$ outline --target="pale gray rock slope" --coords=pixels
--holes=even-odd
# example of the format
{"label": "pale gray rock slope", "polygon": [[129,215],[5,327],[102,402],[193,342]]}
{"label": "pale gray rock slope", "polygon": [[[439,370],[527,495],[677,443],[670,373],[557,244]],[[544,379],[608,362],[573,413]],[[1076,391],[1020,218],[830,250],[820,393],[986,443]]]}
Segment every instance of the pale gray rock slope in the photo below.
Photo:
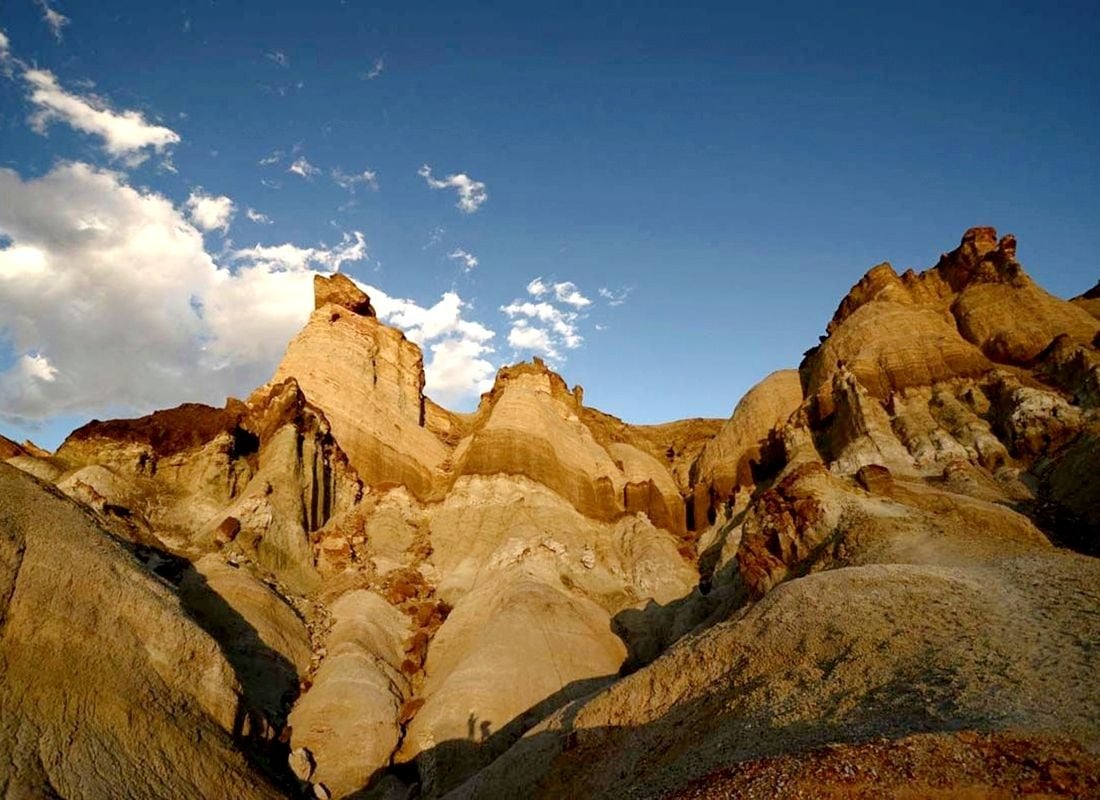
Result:
{"label": "pale gray rock slope", "polygon": [[250,764],[241,747],[246,709],[238,680],[215,640],[189,617],[170,587],[143,569],[126,549],[96,526],[86,511],[51,488],[9,465],[0,464],[0,796],[7,798],[158,798],[209,797],[276,798],[282,794]]}

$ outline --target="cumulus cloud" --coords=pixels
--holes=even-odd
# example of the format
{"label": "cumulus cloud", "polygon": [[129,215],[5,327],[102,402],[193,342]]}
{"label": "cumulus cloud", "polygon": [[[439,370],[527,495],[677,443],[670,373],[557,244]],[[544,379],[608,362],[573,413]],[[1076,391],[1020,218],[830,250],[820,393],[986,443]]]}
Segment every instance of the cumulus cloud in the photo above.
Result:
{"label": "cumulus cloud", "polygon": [[361,74],[362,79],[370,81],[378,78],[383,73],[385,66],[383,57],[378,57],[373,63],[369,71]]}
{"label": "cumulus cloud", "polygon": [[337,247],[304,248],[306,254],[258,248],[236,252],[230,263],[220,264],[205,250],[201,232],[166,197],[127,185],[123,176],[84,164],[61,164],[42,177],[25,181],[12,170],[0,169],[0,288],[0,333],[15,362],[0,374],[0,418],[27,421],[65,412],[87,412],[124,406],[141,412],[191,399],[220,403],[227,394],[243,394],[268,379],[289,338],[307,318],[312,306],[311,282],[315,269],[335,269],[348,260],[365,257],[366,245],[361,234],[350,234]]}
{"label": "cumulus cloud", "polygon": [[578,327],[582,309],[591,303],[572,282],[548,282],[536,277],[526,285],[527,292],[534,300],[516,300],[500,309],[512,322],[507,341],[517,351],[529,351],[555,361],[564,359],[563,350],[577,349],[584,341]]}
{"label": "cumulus cloud", "polygon": [[0,29],[0,65],[6,64],[11,59],[10,50],[10,41],[4,31]]}
{"label": "cumulus cloud", "polygon": [[369,295],[380,319],[405,331],[408,338],[425,349],[426,363],[425,367],[426,393],[444,405],[461,403],[491,389],[495,369],[489,358],[494,351],[490,343],[496,333],[479,322],[466,319],[463,314],[469,307],[456,292],[447,292],[432,306],[424,307],[411,300],[394,298],[373,286],[361,284]]}
{"label": "cumulus cloud", "polygon": [[38,4],[42,10],[43,18],[58,42],[62,42],[62,29],[70,23],[70,19],[53,8],[47,0],[38,0]]}
{"label": "cumulus cloud", "polygon": [[527,320],[521,319],[515,322],[509,331],[508,342],[516,351],[528,350],[553,360],[560,359],[560,354],[546,329],[531,326]]}
{"label": "cumulus cloud", "polygon": [[472,254],[462,248],[457,248],[447,255],[447,258],[462,261],[465,272],[469,272],[478,266],[479,260]]}
{"label": "cumulus cloud", "polygon": [[257,224],[271,225],[274,221],[268,216],[250,207],[246,211],[246,215],[249,220]]}
{"label": "cumulus cloud", "polygon": [[[0,338],[8,352],[8,366],[0,369],[0,418],[21,426],[61,413],[144,412],[190,400],[221,404],[227,395],[243,396],[269,379],[288,342],[312,312],[312,277],[368,258],[367,240],[359,230],[345,233],[337,244],[253,246],[212,254],[205,249],[202,232],[187,216],[189,210],[152,191],[129,185],[122,174],[79,163],[65,163],[40,177],[24,180],[13,170],[0,168]],[[473,399],[491,386],[494,331],[470,318],[470,308],[456,292],[446,292],[433,305],[392,297],[374,287],[365,286],[382,320],[399,327],[425,350],[427,392],[445,404]]]}
{"label": "cumulus cloud", "polygon": [[29,69],[23,75],[31,89],[29,99],[36,109],[30,118],[31,127],[38,133],[45,134],[50,122],[62,122],[77,130],[100,138],[107,153],[113,157],[124,159],[129,165],[135,165],[147,159],[150,150],[160,153],[181,141],[179,135],[169,128],[151,123],[139,111],[127,110],[117,112],[111,109],[104,100],[92,95],[84,96],[64,90],[53,74],[47,70]]}
{"label": "cumulus cloud", "polygon": [[262,166],[269,166],[280,162],[284,156],[284,153],[280,150],[274,150],[268,155],[262,158],[257,163]]}
{"label": "cumulus cloud", "polygon": [[215,196],[204,193],[200,188],[191,193],[185,205],[190,219],[199,229],[206,231],[219,230],[224,234],[228,232],[229,226],[236,209],[232,200],[226,196]]}
{"label": "cumulus cloud", "polygon": [[379,187],[377,179],[377,172],[370,170],[365,170],[359,173],[349,175],[344,173],[338,168],[332,171],[332,177],[335,183],[344,189],[354,193],[357,185],[364,185],[373,190],[377,191]]}
{"label": "cumulus cloud", "polygon": [[459,199],[456,205],[463,213],[475,213],[488,198],[486,186],[483,182],[473,180],[464,173],[452,174],[441,180],[433,177],[431,167],[425,163],[418,171],[419,175],[424,178],[430,188],[435,189],[455,188]]}
{"label": "cumulus cloud", "polygon": [[315,175],[320,173],[320,170],[309,162],[304,156],[300,156],[291,164],[287,171],[309,180]]}

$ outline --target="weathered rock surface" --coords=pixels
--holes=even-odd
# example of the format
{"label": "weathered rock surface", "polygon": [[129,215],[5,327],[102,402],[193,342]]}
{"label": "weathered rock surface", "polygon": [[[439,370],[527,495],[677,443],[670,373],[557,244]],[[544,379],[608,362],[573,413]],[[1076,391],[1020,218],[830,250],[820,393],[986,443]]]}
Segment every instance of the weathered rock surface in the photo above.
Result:
{"label": "weathered rock surface", "polygon": [[839,742],[858,742],[877,735],[893,738],[915,731],[952,731],[964,727],[1067,737],[1095,751],[1098,743],[1089,651],[1097,645],[1097,590],[1100,566],[1086,557],[1038,551],[979,565],[882,564],[828,571],[786,583],[738,616],[679,643],[650,666],[553,715],[450,797],[659,797],[723,765]]}
{"label": "weathered rock surface", "polygon": [[[89,677],[122,664],[133,676],[111,676],[105,711],[63,678],[37,678],[26,660],[15,675],[34,692],[0,691],[1,731],[45,743],[0,773],[18,791],[101,796],[104,752],[150,796],[199,795],[213,782],[236,797],[273,792],[242,752],[303,797],[614,797],[705,796],[711,783],[754,793],[769,777],[831,792],[833,770],[881,767],[896,785],[907,768],[949,762],[943,774],[991,790],[1029,786],[1086,787],[1100,739],[1092,660],[1100,645],[1100,562],[1061,548],[1096,554],[1100,535],[1100,357],[1091,294],[1066,303],[1040,290],[1018,264],[1014,238],[976,227],[929,271],[901,273],[879,264],[852,288],[801,367],[769,375],[738,403],[731,418],[635,426],[584,405],[582,393],[538,361],[504,368],[474,414],[454,414],[426,399],[421,349],[378,320],[367,296],[342,274],[315,280],[315,310],[268,385],[219,409],[190,404],[135,420],[90,423],[72,434],[55,456],[0,438],[0,457],[56,486],[83,509],[18,472],[0,472],[0,510],[20,524],[0,562],[0,598],[16,609],[24,590],[5,594],[2,568],[40,577],[35,601],[121,650],[91,654],[91,643],[67,644]],[[29,486],[80,519],[69,562],[27,572]],[[29,605],[12,618],[0,607],[2,645],[61,674],[34,636],[63,637],[61,622],[34,629]],[[133,735],[111,727],[123,718],[130,727],[153,729],[154,750],[185,754],[182,768],[159,756],[133,766]],[[74,761],[61,758],[75,708],[94,711]],[[822,788],[793,773],[804,766],[826,776]],[[178,728],[156,727],[168,708],[183,715]],[[836,792],[866,789],[843,772]],[[9,619],[18,619],[25,637],[9,640]]]}
{"label": "weathered rock surface", "polygon": [[305,328],[291,342],[273,380],[276,384],[293,377],[311,403],[323,412],[348,459],[366,485],[404,485],[421,499],[432,496],[448,451],[445,444],[426,427],[423,361],[421,350],[397,330],[332,300],[332,288],[318,293],[317,302],[327,301],[315,310]]}
{"label": "weathered rock surface", "polygon": [[5,797],[97,798],[123,796],[166,798],[209,796],[272,798],[283,796],[250,765],[239,745],[246,713],[238,680],[215,640],[191,620],[170,588],[142,568],[122,546],[96,527],[87,514],[73,502],[12,467],[0,463],[0,751],[0,793]]}
{"label": "weathered rock surface", "polygon": [[405,616],[376,594],[358,589],[342,596],[331,608],[332,626],[324,640],[325,654],[309,688],[295,706],[289,718],[293,751],[306,750],[316,766],[306,780],[324,788],[332,798],[342,798],[366,787],[375,773],[388,764],[400,740],[399,711],[409,691],[407,678],[401,671],[409,624]]}
{"label": "weathered rock surface", "polygon": [[720,504],[734,504],[737,490],[753,488],[759,476],[768,472],[769,463],[774,464],[781,453],[781,445],[772,434],[802,405],[803,396],[799,373],[793,369],[774,372],[751,389],[738,403],[731,417],[701,451],[692,468],[693,499],[693,518],[698,528],[715,521],[715,511]]}
{"label": "weathered rock surface", "polygon": [[1073,298],[1072,302],[1089,312],[1091,315],[1100,319],[1100,280],[1095,286],[1083,294]]}

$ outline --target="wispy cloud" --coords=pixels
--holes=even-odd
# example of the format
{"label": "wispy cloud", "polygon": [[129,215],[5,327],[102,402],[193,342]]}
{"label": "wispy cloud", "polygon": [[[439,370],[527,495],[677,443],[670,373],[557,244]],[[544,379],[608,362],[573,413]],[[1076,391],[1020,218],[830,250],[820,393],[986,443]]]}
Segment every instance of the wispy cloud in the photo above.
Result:
{"label": "wispy cloud", "polygon": [[422,249],[427,250],[439,243],[442,239],[446,230],[443,226],[436,226],[431,232],[428,240]]}
{"label": "wispy cloud", "polygon": [[283,151],[279,150],[274,150],[268,155],[262,158],[257,163],[262,166],[270,166],[279,163],[284,157]]}
{"label": "wispy cloud", "polygon": [[283,50],[275,50],[265,54],[265,58],[273,62],[279,66],[285,68],[289,66],[289,59]]}
{"label": "wispy cloud", "polygon": [[37,108],[30,118],[30,124],[37,133],[45,134],[50,122],[64,122],[75,129],[102,139],[107,153],[116,158],[123,158],[132,166],[147,159],[149,149],[159,153],[180,142],[180,136],[169,128],[149,122],[140,112],[132,110],[115,111],[109,108],[105,100],[94,95],[81,95],[67,91],[59,85],[55,76],[47,70],[29,69],[23,75],[31,90],[29,100]]}
{"label": "wispy cloud", "polygon": [[469,272],[478,266],[479,262],[476,256],[461,248],[457,248],[447,255],[447,258],[462,261],[465,272]]}
{"label": "wispy cloud", "polygon": [[10,77],[12,73],[11,65],[12,59],[10,48],[10,41],[4,31],[0,29],[0,74]]}
{"label": "wispy cloud", "polygon": [[345,174],[338,168],[331,171],[332,178],[337,185],[344,189],[354,193],[357,185],[364,185],[375,191],[379,189],[376,172],[371,170],[365,170],[360,173],[352,174]]}
{"label": "wispy cloud", "polygon": [[531,281],[527,287],[528,292],[533,296],[537,297],[550,296],[559,301],[579,309],[591,305],[591,300],[584,296],[573,282],[568,281],[546,283],[540,277]]}
{"label": "wispy cloud", "polygon": [[257,224],[271,225],[274,221],[268,216],[250,207],[246,211],[246,217],[251,221]]}
{"label": "wispy cloud", "polygon": [[632,287],[625,287],[618,290],[612,290],[606,287],[601,287],[598,291],[599,296],[607,301],[607,306],[616,307],[622,305],[630,295]]}
{"label": "wispy cloud", "polygon": [[287,171],[300,176],[305,179],[310,180],[316,175],[320,173],[320,170],[309,162],[304,156],[300,156],[291,164]]}
{"label": "wispy cloud", "polygon": [[71,23],[68,17],[54,9],[47,0],[36,0],[42,11],[43,19],[50,29],[53,35],[58,42],[62,42],[62,29]]}
{"label": "wispy cloud", "polygon": [[430,188],[437,189],[454,188],[458,195],[457,207],[464,213],[475,213],[488,198],[486,184],[472,179],[464,173],[452,174],[441,180],[433,177],[430,166],[425,164],[418,170],[418,174],[425,179]]}
{"label": "wispy cloud", "polygon": [[369,81],[378,78],[383,72],[385,68],[384,58],[379,56],[373,63],[372,67],[367,72],[361,73],[361,78]]}

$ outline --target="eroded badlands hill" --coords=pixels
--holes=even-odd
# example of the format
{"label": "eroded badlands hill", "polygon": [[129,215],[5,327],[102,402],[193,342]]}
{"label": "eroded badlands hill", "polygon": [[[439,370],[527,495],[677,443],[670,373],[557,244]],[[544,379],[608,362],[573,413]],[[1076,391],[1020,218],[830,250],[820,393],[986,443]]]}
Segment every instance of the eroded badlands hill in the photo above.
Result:
{"label": "eroded badlands hill", "polygon": [[[1040,778],[1044,792],[1070,795],[1097,787],[1100,711],[1094,660],[1100,646],[1100,418],[1100,359],[1090,295],[1064,302],[1036,286],[1016,260],[1014,239],[978,227],[928,271],[899,275],[886,263],[874,268],[843,299],[822,340],[797,369],[773,373],[740,400],[731,418],[635,427],[583,404],[583,393],[537,362],[504,368],[474,414],[450,413],[425,397],[421,352],[398,331],[381,324],[359,287],[341,274],[315,281],[316,309],[267,386],[220,409],[190,405],[135,420],[94,422],[74,432],[53,455],[3,440],[0,494],[0,567],[0,655],[4,669],[0,795],[209,797],[206,781],[223,781],[237,796],[398,797],[702,797],[815,768],[827,778],[802,788],[842,794],[862,767],[944,756],[940,786],[1016,787]],[[86,622],[72,639],[18,621],[51,590],[65,599],[59,614]],[[81,758],[62,757],[72,708],[82,708]],[[141,689],[119,685],[109,703],[85,700],[88,688],[121,678]],[[137,719],[164,764],[155,764],[124,721]],[[83,547],[46,569],[32,555]],[[1061,780],[1026,766],[1059,763]]]}

